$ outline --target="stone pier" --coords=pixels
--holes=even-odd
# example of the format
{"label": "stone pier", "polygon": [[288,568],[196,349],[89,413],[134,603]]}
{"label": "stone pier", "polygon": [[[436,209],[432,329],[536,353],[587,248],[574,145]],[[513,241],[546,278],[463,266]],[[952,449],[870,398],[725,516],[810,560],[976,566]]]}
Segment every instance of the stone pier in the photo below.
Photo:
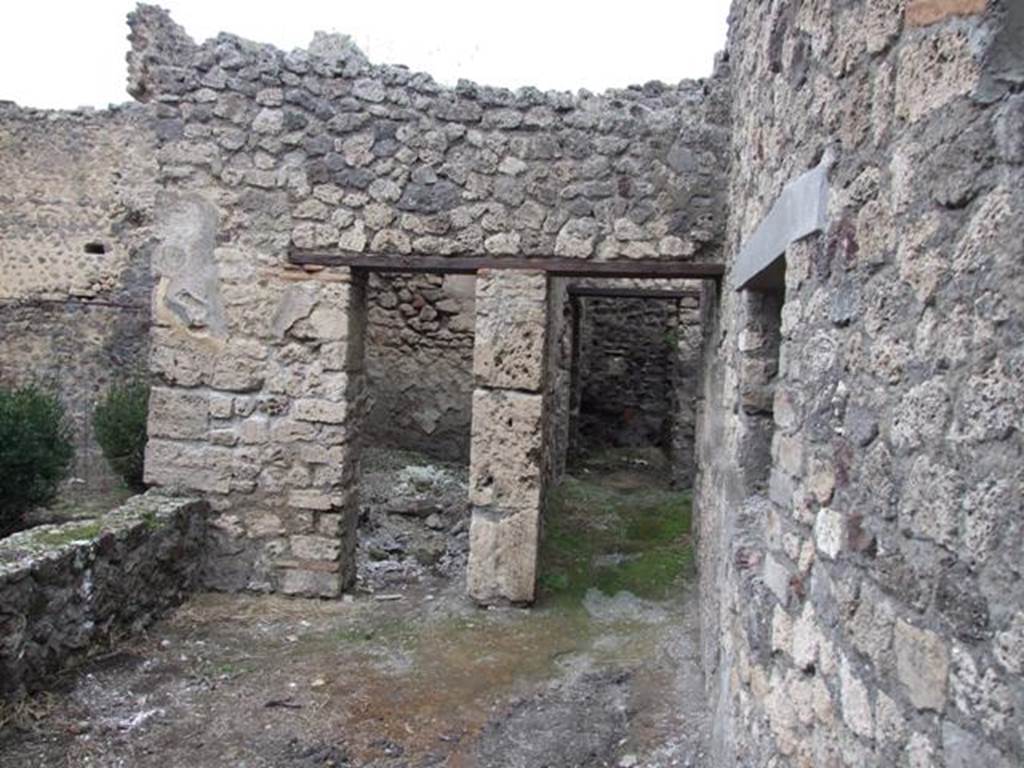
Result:
{"label": "stone pier", "polygon": [[547,278],[541,271],[482,271],[478,273],[476,301],[477,312],[473,370],[475,382],[473,401],[470,480],[470,503],[473,509],[468,572],[468,592],[479,603],[529,603],[534,599],[537,570],[537,554],[545,480],[545,383],[547,324]]}

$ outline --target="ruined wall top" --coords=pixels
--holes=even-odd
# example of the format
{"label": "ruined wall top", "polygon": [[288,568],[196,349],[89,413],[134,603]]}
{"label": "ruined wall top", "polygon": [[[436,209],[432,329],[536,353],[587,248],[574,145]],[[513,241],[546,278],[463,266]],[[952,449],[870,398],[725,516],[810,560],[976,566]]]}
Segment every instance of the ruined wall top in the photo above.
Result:
{"label": "ruined wall top", "polygon": [[[225,34],[197,45],[162,9],[142,5],[130,17],[129,91],[157,109],[164,184],[193,188],[221,187],[287,191],[292,222],[290,246],[385,254],[555,255],[580,258],[672,258],[716,260],[724,227],[723,184],[728,115],[725,74],[707,81],[685,81],[672,87],[657,83],[599,94],[483,87],[462,80],[452,89],[400,66],[374,65],[346,38],[318,34],[309,50],[282,51]],[[275,250],[287,244],[271,239]]]}

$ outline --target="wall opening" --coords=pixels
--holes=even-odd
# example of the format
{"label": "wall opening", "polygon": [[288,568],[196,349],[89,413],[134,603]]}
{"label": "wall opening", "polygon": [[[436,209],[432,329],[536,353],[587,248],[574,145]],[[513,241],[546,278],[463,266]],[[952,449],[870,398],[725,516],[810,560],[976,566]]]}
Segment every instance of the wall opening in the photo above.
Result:
{"label": "wall opening", "polygon": [[566,472],[549,495],[545,506],[540,561],[539,599],[543,601],[567,595],[600,600],[624,592],[649,600],[675,599],[688,591],[685,586],[694,574],[691,532],[692,515],[690,490],[695,472],[695,433],[703,343],[700,282],[685,280],[604,280],[589,278],[573,282],[568,288],[570,355],[558,365],[568,367],[567,385],[570,389],[568,421],[569,445]]}
{"label": "wall opening", "polygon": [[362,446],[359,479],[360,514],[357,535],[357,579],[361,588],[378,592],[434,576],[454,578],[463,574],[469,547],[468,471],[473,385],[474,302],[475,279],[472,275],[372,272],[367,275],[367,313],[365,329],[366,406],[362,424]]}
{"label": "wall opening", "polygon": [[570,290],[573,337],[571,368],[571,397],[569,437],[569,462],[575,464],[602,453],[645,454],[666,467],[675,485],[690,486],[694,472],[694,430],[701,342],[700,321],[700,295],[696,287],[683,290],[635,290],[579,288]]}
{"label": "wall opening", "polygon": [[767,490],[770,480],[772,461],[772,441],[775,430],[774,410],[776,386],[779,378],[782,348],[782,310],[785,300],[785,262],[780,258],[773,268],[759,284],[759,288],[743,291],[745,323],[739,337],[740,365],[740,404],[746,419],[746,432],[741,447],[740,465],[743,469],[748,493],[761,493]]}

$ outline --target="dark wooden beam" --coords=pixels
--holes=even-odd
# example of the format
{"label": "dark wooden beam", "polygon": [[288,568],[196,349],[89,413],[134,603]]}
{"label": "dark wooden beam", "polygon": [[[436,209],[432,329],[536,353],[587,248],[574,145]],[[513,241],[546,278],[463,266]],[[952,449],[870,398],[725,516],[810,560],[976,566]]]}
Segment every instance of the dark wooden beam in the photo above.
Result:
{"label": "dark wooden beam", "polygon": [[568,290],[569,296],[589,298],[629,298],[675,300],[686,298],[700,298],[700,292],[693,290],[678,290],[614,287],[569,286]]}
{"label": "dark wooden beam", "polygon": [[410,272],[450,274],[468,274],[483,269],[539,270],[555,276],[574,277],[720,279],[724,273],[724,266],[720,264],[648,259],[600,262],[584,259],[515,256],[497,257],[369,254],[338,251],[313,251],[293,249],[288,254],[292,264],[331,267],[347,267],[378,272]]}

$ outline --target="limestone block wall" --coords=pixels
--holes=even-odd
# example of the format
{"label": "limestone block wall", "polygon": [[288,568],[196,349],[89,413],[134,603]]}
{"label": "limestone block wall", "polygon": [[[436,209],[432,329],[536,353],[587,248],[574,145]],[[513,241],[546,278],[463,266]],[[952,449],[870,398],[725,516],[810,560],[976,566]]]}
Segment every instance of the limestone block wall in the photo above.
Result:
{"label": "limestone block wall", "polygon": [[418,450],[439,459],[468,462],[470,444],[475,278],[469,275],[395,274],[370,274],[367,291],[366,361],[369,408],[364,436],[368,444]]}
{"label": "limestone block wall", "polygon": [[[212,499],[220,555],[212,559],[211,584],[331,596],[350,582],[355,469],[364,399],[360,276],[336,269],[297,269],[289,263],[289,250],[323,249],[384,259],[451,254],[616,259],[718,259],[725,221],[723,172],[728,112],[724,84],[718,79],[577,96],[487,88],[465,83],[448,89],[402,67],[375,66],[338,38],[319,36],[308,51],[283,52],[224,34],[198,45],[160,9],[142,5],[131,17],[130,92],[153,107],[163,199],[153,262],[157,281],[150,367],[162,383],[150,419],[149,480],[203,491]],[[524,395],[511,391],[486,398],[495,413]]]}
{"label": "limestone block wall", "polygon": [[152,492],[132,499],[98,519],[38,527],[9,536],[0,543],[0,698],[16,697],[46,684],[60,671],[81,662],[90,654],[128,633],[139,632],[198,587],[203,548],[206,503],[193,498],[172,498]]}
{"label": "limestone block wall", "polygon": [[59,394],[75,427],[76,457],[74,475],[96,489],[115,482],[92,436],[91,415],[94,403],[112,381],[146,372],[150,285],[148,244],[156,187],[155,141],[146,109],[134,105],[101,111],[63,112],[20,108],[9,102],[0,102],[0,385],[16,387],[33,381]]}
{"label": "limestone block wall", "polygon": [[[1024,186],[1023,5],[999,0],[874,0],[858,3],[737,1],[732,10],[728,56],[735,90],[727,273],[717,309],[708,320],[709,360],[700,433],[699,535],[704,653],[710,697],[716,707],[713,765],[1016,766],[1024,759],[1024,592],[1020,589],[1022,477],[1022,261]],[[830,149],[828,227],[787,250],[783,295],[773,297],[734,290],[734,257],[787,183],[817,163]]]}

